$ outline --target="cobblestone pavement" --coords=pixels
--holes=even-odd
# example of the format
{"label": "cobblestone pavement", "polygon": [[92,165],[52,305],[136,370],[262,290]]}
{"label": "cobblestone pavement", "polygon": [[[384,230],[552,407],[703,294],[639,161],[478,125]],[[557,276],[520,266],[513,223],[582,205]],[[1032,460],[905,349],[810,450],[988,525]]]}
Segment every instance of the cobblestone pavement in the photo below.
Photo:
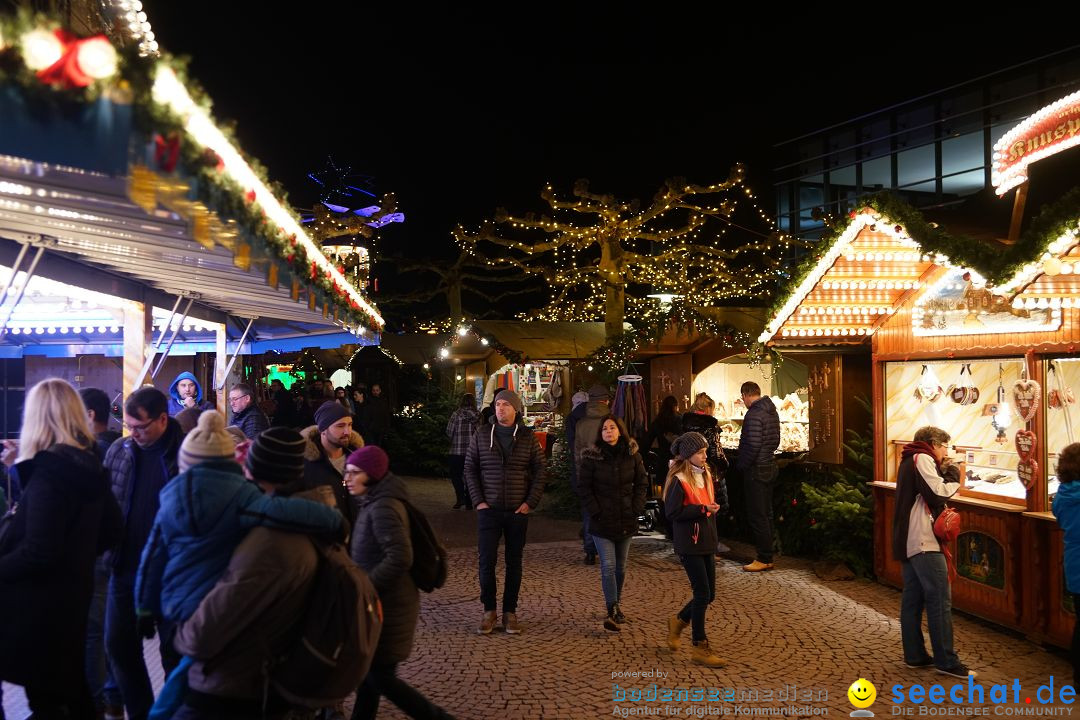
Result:
{"label": "cobblestone pavement", "polygon": [[[717,597],[708,614],[707,631],[714,648],[728,663],[720,670],[691,665],[688,632],[682,650],[672,653],[665,647],[666,619],[689,598],[689,584],[668,543],[655,537],[634,539],[622,605],[630,621],[619,634],[602,630],[603,605],[598,566],[583,565],[574,523],[533,519],[553,523],[545,533],[560,530],[572,539],[529,543],[525,553],[525,569],[519,613],[523,635],[475,635],[482,609],[478,599],[475,548],[459,545],[451,549],[452,570],[446,587],[422,597],[422,614],[412,658],[399,667],[399,674],[458,718],[601,718],[636,710],[637,717],[658,715],[692,717],[756,708],[758,712],[796,705],[817,715],[846,716],[853,710],[846,689],[861,676],[876,684],[879,700],[870,708],[878,717],[897,715],[889,699],[893,685],[961,683],[931,670],[910,670],[901,663],[898,591],[868,581],[824,582],[816,578],[808,561],[781,557],[774,572],[745,574],[735,559],[717,559]],[[1050,651],[982,621],[955,614],[955,645],[962,659],[978,672],[983,685],[1021,683],[1020,704],[1043,684],[1053,675],[1056,689],[1071,678],[1071,667],[1061,651]],[[614,701],[616,692],[647,692],[654,682],[658,688],[732,688],[733,703]],[[452,497],[449,489],[411,480],[428,512],[454,516],[437,520],[459,538],[471,530],[471,514],[439,509],[431,498]],[[5,703],[11,720],[24,718],[19,690],[5,685]],[[404,718],[402,713],[385,702],[379,718]],[[161,672],[151,645],[147,645],[149,665]],[[987,708],[992,716],[1005,708]]]}

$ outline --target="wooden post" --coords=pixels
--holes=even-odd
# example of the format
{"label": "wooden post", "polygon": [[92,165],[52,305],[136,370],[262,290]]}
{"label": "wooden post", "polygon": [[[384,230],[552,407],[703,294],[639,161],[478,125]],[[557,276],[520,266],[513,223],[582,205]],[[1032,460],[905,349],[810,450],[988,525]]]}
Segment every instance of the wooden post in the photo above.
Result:
{"label": "wooden post", "polygon": [[1009,232],[1009,240],[1010,244],[1016,243],[1019,238],[1029,186],[1029,182],[1023,182],[1017,189],[1014,199],[1014,203]]}
{"label": "wooden post", "polygon": [[221,390],[216,393],[216,408],[224,417],[228,418],[228,413],[226,407],[226,401],[229,389],[224,386],[226,368],[228,363],[226,324],[218,324],[216,328],[216,355],[214,388],[221,386]]}
{"label": "wooden post", "polygon": [[123,344],[124,350],[122,384],[122,402],[138,387],[136,383],[140,382],[138,377],[143,370],[149,348],[148,340],[152,337],[152,313],[150,307],[140,302],[129,302],[123,309]]}

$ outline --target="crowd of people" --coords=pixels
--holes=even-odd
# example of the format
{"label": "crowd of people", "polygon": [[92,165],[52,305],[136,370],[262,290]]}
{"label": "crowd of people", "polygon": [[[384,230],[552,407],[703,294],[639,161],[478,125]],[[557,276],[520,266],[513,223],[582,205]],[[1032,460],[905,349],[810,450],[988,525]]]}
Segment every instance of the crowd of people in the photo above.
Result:
{"label": "crowd of people", "polygon": [[[271,422],[245,382],[230,388],[231,424],[205,402],[197,378],[182,372],[165,393],[147,385],[125,398],[122,411],[126,437],[108,428],[111,405],[105,392],[49,378],[26,394],[20,440],[2,443],[10,509],[0,522],[0,612],[20,622],[0,624],[0,679],[23,686],[35,718],[232,718],[343,718],[340,701],[323,708],[299,707],[268,680],[268,671],[287,651],[309,604],[323,546],[339,546],[368,578],[380,600],[380,633],[366,673],[357,678],[352,719],[374,718],[384,697],[415,718],[451,717],[396,674],[411,652],[421,604],[413,568],[412,506],[406,484],[391,472],[388,454],[356,429],[373,416],[356,412],[381,392],[322,397],[307,425],[296,404],[279,396]],[[772,494],[779,437],[778,411],[754,382],[740,388],[747,411],[733,464],[720,446],[712,398],[702,392],[681,417],[674,398],[665,399],[647,437],[635,438],[611,411],[609,389],[599,384],[578,395],[566,421],[571,483],[581,503],[584,562],[598,565],[604,630],[617,633],[629,619],[622,603],[631,543],[650,492],[660,496],[675,551],[688,579],[690,600],[667,619],[667,647],[678,652],[686,628],[691,629],[691,662],[715,669],[725,664],[708,642],[706,612],[716,596],[716,556],[725,550],[717,522],[730,512],[745,511],[757,556],[741,569],[752,574],[773,570]],[[475,510],[481,635],[524,632],[518,614],[528,522],[546,490],[545,453],[535,432],[524,424],[522,398],[506,388],[480,413],[473,395],[463,395],[447,426],[455,507]],[[958,468],[948,454],[950,435],[937,427],[923,427],[901,451],[891,549],[902,567],[901,636],[905,664],[963,678],[976,675],[960,660],[953,646],[949,568],[934,522],[959,486]],[[1068,590],[1080,596],[1080,443],[1062,450],[1057,469],[1061,485],[1052,507],[1065,533],[1065,573]],[[145,662],[142,641],[157,636],[166,682],[155,697]],[[728,508],[728,478],[741,483],[746,508]],[[500,542],[504,553],[501,602],[496,571]],[[374,438],[389,425],[363,425]],[[655,464],[649,468],[644,453],[655,446]],[[930,652],[921,629],[924,613],[929,631]]]}
{"label": "crowd of people", "polygon": [[[164,393],[150,385],[136,390],[122,402],[125,437],[107,427],[112,407],[106,393],[89,387],[79,392],[62,379],[38,382],[26,395],[19,440],[4,440],[5,502],[11,507],[0,522],[0,610],[20,622],[0,624],[0,679],[23,686],[34,718],[205,718],[343,718],[343,697],[323,708],[293,701],[271,681],[273,666],[289,654],[312,601],[322,547],[340,547],[379,594],[378,607],[367,606],[378,640],[355,684],[354,720],[375,717],[382,696],[417,718],[451,717],[397,677],[396,666],[410,654],[419,611],[418,591],[409,579],[412,554],[405,485],[390,472],[388,455],[353,429],[359,416],[373,437],[383,437],[390,423],[380,389],[322,400],[312,412],[309,426],[298,405],[279,397],[272,424],[245,382],[229,390],[232,425],[206,401],[196,377],[182,372]],[[166,682],[155,697],[144,658],[143,641],[157,635]]]}

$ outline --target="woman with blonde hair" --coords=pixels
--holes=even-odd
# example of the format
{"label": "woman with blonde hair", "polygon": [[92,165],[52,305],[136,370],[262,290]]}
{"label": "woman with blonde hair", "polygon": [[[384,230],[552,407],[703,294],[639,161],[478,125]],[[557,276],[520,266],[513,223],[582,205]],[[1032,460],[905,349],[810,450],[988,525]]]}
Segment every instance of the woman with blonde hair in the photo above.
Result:
{"label": "woman with blonde hair", "polygon": [[705,613],[715,596],[715,552],[717,537],[713,516],[721,509],[714,499],[712,478],[707,459],[707,440],[699,432],[687,432],[677,438],[670,448],[674,458],[663,489],[666,516],[672,527],[674,549],[684,567],[692,588],[692,599],[676,614],[669,618],[668,646],[672,650],[677,650],[681,642],[681,633],[688,625],[692,625],[692,662],[709,667],[723,667],[723,661],[711,651],[705,632]]}
{"label": "woman with blonde hair", "polygon": [[[34,386],[26,396],[17,460],[12,470],[17,474],[23,490],[19,502],[0,522],[0,616],[19,620],[0,625],[0,679],[24,686],[30,707],[38,717],[94,717],[95,711],[84,674],[84,647],[96,556],[119,540],[121,529],[120,510],[109,488],[107,475],[94,451],[95,442],[86,410],[76,390],[63,379],[47,379]],[[5,440],[5,462],[15,452],[14,444]]]}

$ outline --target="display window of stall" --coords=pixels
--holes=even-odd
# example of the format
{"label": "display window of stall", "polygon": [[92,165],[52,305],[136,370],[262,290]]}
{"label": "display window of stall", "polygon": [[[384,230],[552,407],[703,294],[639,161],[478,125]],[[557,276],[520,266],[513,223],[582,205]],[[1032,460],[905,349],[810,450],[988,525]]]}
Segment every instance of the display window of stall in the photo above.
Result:
{"label": "display window of stall", "polygon": [[1054,358],[1046,361],[1043,392],[1045,427],[1043,434],[1046,440],[1044,444],[1045,470],[1047,477],[1048,508],[1058,489],[1059,483],[1056,473],[1057,458],[1062,449],[1077,441],[1078,433],[1076,424],[1080,419],[1080,411],[1075,393],[1080,390],[1080,359],[1072,358]]}
{"label": "display window of stall", "polygon": [[692,384],[693,396],[705,391],[716,403],[714,415],[719,422],[720,442],[725,449],[734,449],[738,447],[741,435],[742,423],[746,410],[739,391],[746,380],[756,382],[764,395],[770,396],[778,411],[781,422],[781,440],[777,453],[809,451],[809,405],[807,401],[807,366],[787,358],[779,367],[767,364],[750,365],[745,356],[735,356],[710,365],[696,376]]}
{"label": "display window of stall", "polygon": [[1024,469],[1017,450],[1016,435],[1034,416],[1038,403],[1037,384],[1024,377],[1026,365],[1022,357],[971,360],[889,362],[885,364],[887,481],[895,483],[903,446],[912,440],[916,431],[923,426],[937,426],[951,435],[950,453],[962,471],[961,495],[1020,505],[1026,504],[1027,488],[1021,476]]}
{"label": "display window of stall", "polygon": [[484,405],[490,404],[496,390],[502,388],[512,389],[521,396],[524,407],[523,417],[526,425],[540,431],[554,430],[557,423],[561,423],[561,415],[556,411],[560,404],[564,391],[564,373],[567,367],[563,364],[537,362],[521,364],[506,364],[489,377],[484,394]]}

